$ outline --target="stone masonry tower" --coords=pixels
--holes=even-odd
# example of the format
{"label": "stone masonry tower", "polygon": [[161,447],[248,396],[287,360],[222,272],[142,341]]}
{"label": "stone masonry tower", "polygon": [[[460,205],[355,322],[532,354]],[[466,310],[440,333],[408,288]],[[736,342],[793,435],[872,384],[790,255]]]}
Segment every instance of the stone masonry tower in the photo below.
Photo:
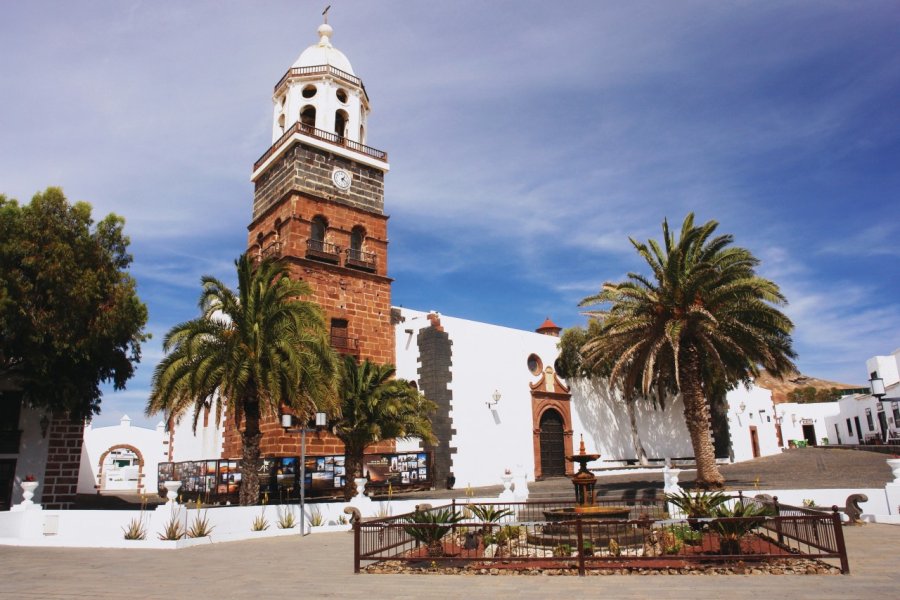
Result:
{"label": "stone masonry tower", "polygon": [[[274,87],[273,144],[254,164],[251,179],[255,185],[252,219],[249,225],[248,252],[261,256],[279,256],[288,263],[294,276],[307,282],[314,291],[312,299],[324,309],[332,345],[338,352],[380,363],[394,362],[394,337],[391,322],[391,280],[387,275],[387,217],[384,213],[383,182],[389,167],[386,152],[365,145],[370,101],[361,79],[356,76],[346,56],[331,44],[333,29],[326,22],[318,27],[318,41],[307,48]],[[299,436],[284,433],[276,419],[266,419],[263,424],[262,455],[282,456],[299,454]],[[342,453],[343,449],[337,438],[324,434],[309,438],[307,451],[312,454]],[[227,423],[224,456],[240,456],[240,438],[232,423]],[[378,451],[393,450],[393,442],[371,450]]]}

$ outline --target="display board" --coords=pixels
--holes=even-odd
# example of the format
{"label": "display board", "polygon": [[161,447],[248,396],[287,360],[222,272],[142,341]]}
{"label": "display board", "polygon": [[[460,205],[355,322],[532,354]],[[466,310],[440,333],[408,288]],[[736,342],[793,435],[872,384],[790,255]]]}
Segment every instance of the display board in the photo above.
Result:
{"label": "display board", "polygon": [[[206,502],[214,502],[238,495],[242,477],[239,460],[213,460],[158,463],[158,493],[165,498],[166,492],[162,482],[171,480],[183,482],[178,494],[185,498],[198,498]],[[371,486],[382,487],[390,486],[399,490],[410,487],[431,487],[431,454],[426,452],[392,453],[364,455],[363,472]],[[261,491],[273,502],[282,502],[299,499],[300,457],[266,457],[261,459],[258,471]],[[305,484],[306,492],[310,497],[336,495],[346,482],[346,460],[344,455],[307,456]]]}

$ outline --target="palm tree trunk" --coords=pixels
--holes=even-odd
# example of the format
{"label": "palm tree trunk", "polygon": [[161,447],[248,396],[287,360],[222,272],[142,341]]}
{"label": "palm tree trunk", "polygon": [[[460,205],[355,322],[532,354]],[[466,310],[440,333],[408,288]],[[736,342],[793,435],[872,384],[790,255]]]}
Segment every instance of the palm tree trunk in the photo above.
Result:
{"label": "palm tree trunk", "polygon": [[702,488],[722,488],[725,480],[720,473],[716,463],[714,446],[711,438],[709,425],[710,415],[709,407],[703,395],[699,354],[694,347],[682,348],[680,355],[679,374],[681,391],[684,407],[684,417],[690,435],[697,468],[696,484]]}
{"label": "palm tree trunk", "polygon": [[261,438],[260,427],[260,408],[258,399],[254,399],[245,401],[244,408],[244,427],[241,433],[242,445],[240,500],[240,505],[245,506],[257,504],[259,500],[259,479],[258,470],[260,455],[259,443]]}
{"label": "palm tree trunk", "polygon": [[647,465],[649,461],[648,461],[646,453],[639,436],[636,419],[636,415],[633,401],[625,401],[627,416],[628,416],[631,430],[632,442],[636,457],[640,465]]}
{"label": "palm tree trunk", "polygon": [[363,477],[363,464],[365,447],[357,447],[354,445],[349,445],[345,443],[345,461],[346,481],[344,487],[344,497],[347,502],[354,497],[356,488],[354,479]]}

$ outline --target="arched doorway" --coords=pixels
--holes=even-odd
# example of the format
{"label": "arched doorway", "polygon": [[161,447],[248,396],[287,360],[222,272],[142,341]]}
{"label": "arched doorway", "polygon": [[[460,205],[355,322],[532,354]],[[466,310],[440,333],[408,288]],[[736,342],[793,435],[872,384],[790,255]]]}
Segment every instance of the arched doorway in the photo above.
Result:
{"label": "arched doorway", "polygon": [[540,456],[542,477],[560,476],[564,476],[566,472],[564,426],[563,418],[557,410],[550,408],[543,413],[540,420]]}
{"label": "arched doorway", "polygon": [[110,447],[100,456],[97,487],[99,491],[113,491],[140,492],[144,489],[143,478],[144,459],[139,449],[129,444],[118,444]]}

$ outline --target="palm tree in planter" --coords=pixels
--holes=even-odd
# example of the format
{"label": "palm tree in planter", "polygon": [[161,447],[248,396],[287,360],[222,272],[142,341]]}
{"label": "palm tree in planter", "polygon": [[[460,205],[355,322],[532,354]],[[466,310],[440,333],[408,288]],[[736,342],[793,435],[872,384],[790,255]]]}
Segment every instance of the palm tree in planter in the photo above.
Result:
{"label": "palm tree in planter", "polygon": [[176,325],[165,336],[163,346],[166,355],[154,371],[151,393],[146,410],[148,416],[162,411],[177,419],[192,410],[194,429],[201,410],[214,405],[217,423],[225,408],[240,429],[242,445],[240,504],[256,504],[259,499],[260,418],[266,412],[276,416],[283,405],[299,416],[309,416],[318,410],[334,411],[336,401],[336,387],[339,364],[328,340],[323,314],[318,306],[299,298],[312,292],[307,284],[290,279],[287,267],[270,259],[257,262],[243,254],[237,261],[238,289],[237,294],[216,278],[203,276],[200,300],[201,317]]}
{"label": "palm tree in planter", "polygon": [[599,293],[582,300],[581,306],[608,305],[606,310],[593,310],[587,313],[601,322],[600,330],[582,349],[586,366],[613,364],[609,380],[621,386],[627,402],[637,389],[661,401],[669,394],[681,394],[685,418],[697,464],[697,483],[701,488],[720,487],[725,483],[717,467],[709,427],[709,399],[714,388],[749,383],[762,367],[777,377],[794,370],[790,333],[794,324],[777,308],[787,303],[776,284],[755,274],[759,261],[746,249],[732,246],[732,235],[713,235],[718,225],[714,220],[695,227],[693,213],[685,217],[679,237],[663,221],[663,246],[651,239],[646,244],[629,240],[653,272],[650,277],[630,272],[623,283],[604,283]]}
{"label": "palm tree in planter", "polygon": [[437,408],[405,379],[394,379],[395,367],[389,364],[379,365],[366,360],[359,364],[354,357],[347,355],[344,359],[339,388],[340,415],[332,424],[332,432],[344,443],[347,480],[344,489],[345,500],[352,498],[354,491],[353,479],[362,477],[364,454],[367,447],[380,441],[397,438],[418,437],[427,443],[434,443],[429,415]]}

